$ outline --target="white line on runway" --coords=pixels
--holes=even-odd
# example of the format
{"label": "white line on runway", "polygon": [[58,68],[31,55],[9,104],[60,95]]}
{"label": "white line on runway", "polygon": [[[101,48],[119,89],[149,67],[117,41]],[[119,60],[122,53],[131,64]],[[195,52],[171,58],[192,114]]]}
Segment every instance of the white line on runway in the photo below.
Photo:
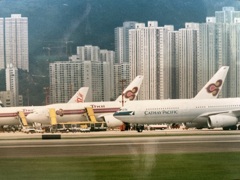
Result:
{"label": "white line on runway", "polygon": [[240,140],[232,140],[228,141],[184,141],[178,142],[180,141],[172,142],[130,142],[112,143],[102,143],[84,144],[75,144],[65,145],[67,144],[59,145],[58,144],[54,145],[50,144],[46,145],[6,145],[0,146],[0,149],[11,148],[38,148],[55,147],[74,147],[99,146],[111,146],[128,145],[148,145],[173,144],[185,144],[202,143],[239,143],[240,141]]}

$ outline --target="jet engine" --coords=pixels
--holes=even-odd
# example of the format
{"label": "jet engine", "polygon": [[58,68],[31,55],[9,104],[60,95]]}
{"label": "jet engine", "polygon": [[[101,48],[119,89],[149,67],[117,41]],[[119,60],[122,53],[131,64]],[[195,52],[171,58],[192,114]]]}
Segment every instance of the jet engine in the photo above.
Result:
{"label": "jet engine", "polygon": [[49,116],[49,112],[47,108],[38,108],[40,109],[35,109],[33,113],[31,113],[26,116],[27,122],[33,123],[36,122],[44,124],[50,124]]}
{"label": "jet engine", "polygon": [[207,128],[208,127],[206,121],[205,122],[205,123],[192,122],[188,122],[184,123],[185,127],[188,128],[194,128],[198,129]]}
{"label": "jet engine", "polygon": [[237,124],[238,122],[238,118],[235,117],[228,114],[220,114],[216,115],[210,116],[207,122],[209,127],[212,128],[224,127],[233,126]]}

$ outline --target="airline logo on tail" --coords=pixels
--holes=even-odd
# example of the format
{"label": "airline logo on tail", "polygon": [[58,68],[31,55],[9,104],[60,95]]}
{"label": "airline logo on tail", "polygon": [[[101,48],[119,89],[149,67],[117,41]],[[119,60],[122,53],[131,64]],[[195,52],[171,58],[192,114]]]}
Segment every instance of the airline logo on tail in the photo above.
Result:
{"label": "airline logo on tail", "polygon": [[213,96],[216,96],[218,93],[220,89],[219,89],[223,83],[224,82],[220,79],[221,80],[216,81],[216,83],[213,83],[211,84],[206,88],[208,93],[212,93]]}
{"label": "airline logo on tail", "polygon": [[82,103],[84,99],[84,98],[83,94],[80,93],[79,92],[75,101],[77,103]]}
{"label": "airline logo on tail", "polygon": [[84,102],[87,95],[87,93],[89,89],[89,87],[81,87],[74,95],[68,102],[69,103],[82,103]]}
{"label": "airline logo on tail", "polygon": [[118,102],[123,102],[135,100],[140,90],[140,86],[142,83],[143,77],[142,75],[138,75],[128,86],[121,94],[116,100]]}
{"label": "airline logo on tail", "polygon": [[134,100],[136,95],[138,91],[138,87],[134,87],[132,90],[128,90],[124,95],[124,97],[130,100],[130,101]]}
{"label": "airline logo on tail", "polygon": [[198,93],[194,98],[195,99],[216,99],[221,91],[222,88],[225,80],[226,78],[227,73],[229,69],[229,67],[227,66],[222,66],[214,75],[207,83]]}

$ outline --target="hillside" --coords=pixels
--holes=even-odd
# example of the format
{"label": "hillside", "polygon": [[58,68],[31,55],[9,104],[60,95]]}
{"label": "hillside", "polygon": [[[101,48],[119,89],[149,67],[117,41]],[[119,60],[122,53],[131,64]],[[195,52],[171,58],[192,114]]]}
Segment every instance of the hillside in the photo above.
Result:
{"label": "hillside", "polygon": [[[102,49],[114,50],[114,28],[121,26],[124,21],[135,21],[147,23],[150,20],[155,20],[159,22],[159,27],[168,24],[173,24],[176,30],[184,26],[185,22],[204,22],[207,16],[213,16],[216,10],[221,10],[223,6],[237,6],[239,2],[232,0],[149,0],[123,0],[119,1],[111,0],[0,0],[0,17],[8,17],[13,13],[21,14],[29,19],[29,46],[30,68],[30,73],[38,76],[38,78],[42,76],[48,76],[48,63],[57,60],[67,60],[65,45],[67,41],[74,41],[69,45],[68,53],[75,53],[76,46],[89,44],[98,46]],[[30,103],[36,105],[42,103],[42,90],[40,90],[41,96],[33,95],[30,91]],[[35,75],[33,79],[34,84],[40,89],[48,84],[48,77],[43,78],[44,82],[34,79]],[[51,47],[50,57],[46,47]],[[30,87],[34,86],[29,82]],[[24,95],[26,93],[20,92]]]}

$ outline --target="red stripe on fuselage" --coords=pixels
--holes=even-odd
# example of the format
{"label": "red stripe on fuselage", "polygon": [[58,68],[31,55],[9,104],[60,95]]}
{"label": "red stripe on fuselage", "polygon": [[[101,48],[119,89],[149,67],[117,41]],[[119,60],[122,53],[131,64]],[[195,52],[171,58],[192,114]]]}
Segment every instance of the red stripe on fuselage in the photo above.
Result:
{"label": "red stripe on fuselage", "polygon": [[[119,110],[121,108],[95,108],[97,109],[93,109],[94,113],[113,113]],[[63,110],[63,115],[75,115],[82,114],[86,113],[86,110],[79,110],[73,109],[75,110]],[[3,117],[1,118],[6,117],[16,117],[18,116],[18,112],[14,112],[12,113],[0,113],[0,118]],[[24,113],[26,117],[27,115],[31,113],[29,112],[25,112],[26,113]]]}
{"label": "red stripe on fuselage", "polygon": [[14,117],[18,116],[18,113],[0,113],[0,117]]}
{"label": "red stripe on fuselage", "polygon": [[[94,113],[113,113],[119,110],[121,108],[103,108],[99,109],[101,108],[95,108],[97,109],[93,109]],[[73,115],[82,114],[86,113],[86,110],[63,110],[63,114],[66,115]]]}
{"label": "red stripe on fuselage", "polygon": [[[19,113],[18,112],[15,112],[11,113],[0,113],[0,118],[3,117],[14,117],[18,116]],[[25,116],[26,116],[31,113],[28,112],[23,114],[25,114]]]}

